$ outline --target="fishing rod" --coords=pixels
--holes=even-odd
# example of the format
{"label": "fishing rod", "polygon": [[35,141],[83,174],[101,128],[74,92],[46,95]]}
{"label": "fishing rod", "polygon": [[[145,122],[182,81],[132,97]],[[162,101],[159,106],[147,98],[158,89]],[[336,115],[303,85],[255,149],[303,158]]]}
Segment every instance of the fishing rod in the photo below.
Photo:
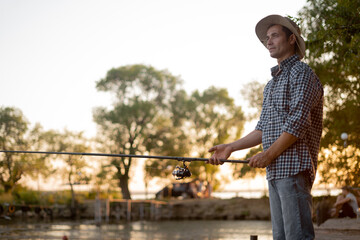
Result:
{"label": "fishing rod", "polygon": [[[109,157],[121,157],[136,158],[159,159],[175,160],[183,162],[183,167],[177,166],[172,173],[176,180],[179,180],[191,176],[191,173],[189,169],[186,165],[185,162],[199,161],[208,162],[207,158],[184,157],[168,156],[163,156],[145,155],[123,154],[98,153],[73,152],[66,152],[44,151],[32,151],[10,150],[0,150],[0,152],[7,153],[12,153],[21,154],[19,153],[28,154],[36,154],[59,155],[67,155],[90,156],[95,156],[100,157],[98,156]],[[249,163],[249,160],[236,160],[224,159],[220,162],[237,163]]]}

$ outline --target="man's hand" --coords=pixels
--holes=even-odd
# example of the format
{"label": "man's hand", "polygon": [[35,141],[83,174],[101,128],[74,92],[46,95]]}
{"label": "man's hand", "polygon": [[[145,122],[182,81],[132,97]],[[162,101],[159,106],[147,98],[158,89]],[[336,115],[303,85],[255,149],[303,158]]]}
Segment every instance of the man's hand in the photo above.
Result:
{"label": "man's hand", "polygon": [[208,150],[210,152],[214,152],[214,153],[209,159],[208,163],[212,164],[213,165],[221,165],[225,162],[219,161],[221,160],[225,160],[229,158],[232,152],[232,147],[227,144],[220,144],[222,145],[217,145],[213,147]]}
{"label": "man's hand", "polygon": [[262,152],[260,153],[255,155],[248,159],[249,161],[249,166],[259,168],[264,168],[268,166],[273,160],[273,158],[269,156],[268,155],[266,152]]}
{"label": "man's hand", "polygon": [[279,156],[294,143],[297,141],[297,137],[294,136],[286,132],[283,132],[277,140],[264,152],[262,152],[248,159],[250,161],[248,166],[260,168],[264,168],[267,166],[275,159]]}

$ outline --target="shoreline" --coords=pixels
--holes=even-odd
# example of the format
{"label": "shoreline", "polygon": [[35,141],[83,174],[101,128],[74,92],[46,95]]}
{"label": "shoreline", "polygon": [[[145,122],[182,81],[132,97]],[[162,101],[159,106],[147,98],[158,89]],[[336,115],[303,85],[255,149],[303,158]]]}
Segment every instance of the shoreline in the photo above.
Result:
{"label": "shoreline", "polygon": [[[128,202],[126,200],[116,201],[109,203],[109,214],[108,218],[110,224],[119,224],[128,222],[128,216],[131,222],[146,221],[182,221],[203,220],[208,221],[215,220],[234,221],[251,220],[270,221],[270,210],[268,198],[252,199],[241,198],[223,199],[210,198],[208,199],[192,199],[160,201],[154,201],[155,205],[151,201],[145,202],[134,200],[130,205],[131,213],[127,213]],[[66,208],[61,208],[60,215],[57,215],[52,218],[47,217],[45,211],[41,211],[37,214],[27,212],[25,218],[23,213],[19,210],[10,215],[14,222],[19,221],[45,223],[50,225],[60,221],[69,223],[70,224],[80,222],[97,225],[99,224],[95,217],[95,201],[80,203],[83,210],[80,217],[74,220],[69,217],[70,211]],[[351,218],[335,219],[332,218],[327,220],[319,226],[314,222],[314,227],[317,240],[351,240],[360,239],[360,219],[349,219]],[[0,221],[0,225],[11,225],[10,221],[3,218]],[[100,224],[106,223],[105,216],[102,214]],[[106,206],[106,201],[102,199],[101,206]]]}

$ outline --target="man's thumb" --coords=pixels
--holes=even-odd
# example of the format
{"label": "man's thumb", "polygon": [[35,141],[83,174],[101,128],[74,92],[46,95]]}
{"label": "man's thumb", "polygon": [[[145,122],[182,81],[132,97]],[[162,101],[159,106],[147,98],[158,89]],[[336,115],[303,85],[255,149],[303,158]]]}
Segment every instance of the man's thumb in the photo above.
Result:
{"label": "man's thumb", "polygon": [[211,148],[207,151],[209,152],[212,152],[216,150],[217,148],[217,146],[215,146]]}

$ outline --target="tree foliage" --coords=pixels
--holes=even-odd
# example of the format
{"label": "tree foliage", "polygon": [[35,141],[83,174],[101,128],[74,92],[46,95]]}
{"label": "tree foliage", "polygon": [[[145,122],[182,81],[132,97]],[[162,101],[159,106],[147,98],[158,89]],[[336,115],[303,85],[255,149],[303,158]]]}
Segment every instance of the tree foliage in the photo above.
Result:
{"label": "tree foliage", "polygon": [[[146,149],[155,155],[176,156],[188,156],[191,151],[191,147],[189,139],[184,129],[184,125],[186,121],[187,113],[188,94],[183,90],[181,90],[176,93],[175,97],[170,106],[170,111],[171,115],[164,115],[159,117],[154,125],[154,128],[152,133],[146,141]],[[145,167],[145,185],[150,180],[156,177],[163,179],[169,179],[170,181],[172,171],[178,163],[172,160],[164,160],[160,161],[156,160],[147,160]],[[152,140],[156,138],[156,142]]]}
{"label": "tree foliage", "polygon": [[[202,93],[195,91],[191,94],[188,105],[187,122],[186,127],[188,127],[187,133],[192,149],[192,153],[199,157],[210,157],[208,151],[212,146],[236,140],[240,137],[244,128],[245,118],[242,110],[240,106],[235,105],[233,98],[229,97],[227,89],[219,89],[211,86]],[[219,170],[220,167],[193,161],[192,165],[194,170],[192,170],[195,176],[202,176],[202,179],[209,181],[215,186],[217,185],[215,175]]]}
{"label": "tree foliage", "polygon": [[[28,129],[28,122],[25,118],[20,110],[15,108],[6,107],[2,107],[0,110],[0,148],[4,150],[19,150],[15,148],[25,148],[26,144],[25,135]],[[0,160],[0,183],[4,188],[5,192],[9,192],[22,177],[28,171],[30,166],[27,162],[26,156],[12,154],[10,153],[2,153]]]}
{"label": "tree foliage", "polygon": [[345,186],[343,185],[354,186],[360,186],[360,167],[358,158],[360,154],[360,150],[352,146],[344,147],[340,145],[333,145],[328,148],[322,148],[319,157],[321,164],[319,164],[318,170],[320,174],[322,182],[329,186],[334,185],[338,185]]}
{"label": "tree foliage", "polygon": [[[112,109],[108,109],[101,107],[94,110],[94,118],[99,127],[99,140],[102,144],[102,148],[112,153],[129,154],[142,154],[152,151],[150,149],[162,144],[161,138],[166,134],[164,130],[168,127],[167,123],[171,117],[176,116],[171,111],[171,107],[176,98],[181,82],[179,78],[172,75],[166,70],[160,71],[150,66],[140,65],[131,65],[109,70],[105,78],[97,82],[97,89],[111,93],[115,96]],[[130,199],[130,192],[128,188],[130,170],[132,163],[132,158],[115,158],[111,160],[111,168],[115,169],[115,176],[119,181],[119,185],[122,191],[123,198]],[[157,124],[166,124],[161,127]]]}
{"label": "tree foliage", "polygon": [[[253,81],[248,83],[243,86],[240,92],[244,99],[248,104],[249,109],[255,111],[248,113],[246,120],[249,121],[258,121],[261,113],[263,101],[263,92],[265,84],[261,83],[257,81]],[[256,174],[264,174],[266,170],[258,168],[253,168],[246,164],[238,164],[234,166],[233,176],[236,178],[251,177],[255,177]],[[255,155],[263,150],[261,145],[250,149],[248,153],[246,154],[245,159],[249,158]]]}
{"label": "tree foliage", "polygon": [[[0,149],[5,150],[49,151],[86,152],[89,150],[86,143],[86,139],[82,136],[82,133],[73,133],[69,131],[62,133],[52,130],[44,131],[40,124],[36,124],[33,128],[29,129],[29,124],[25,117],[19,109],[8,107],[2,107],[0,110]],[[60,159],[49,154],[25,154],[3,153],[0,156],[0,182],[6,192],[11,191],[19,182],[25,176],[36,179],[43,175],[45,179],[56,172],[50,160]],[[73,156],[69,155],[65,157],[63,156],[60,158],[64,161],[66,166],[60,169],[59,173],[63,174],[63,178],[67,180],[73,193],[73,185],[80,180],[79,173],[85,173],[84,170],[86,163],[85,159],[77,159]],[[90,179],[86,174],[82,174],[81,179]]]}
{"label": "tree foliage", "polygon": [[[306,43],[307,47],[306,58],[309,64],[315,71],[324,85],[325,89],[325,104],[324,127],[323,136],[321,144],[322,148],[322,154],[320,158],[320,164],[326,167],[322,173],[323,177],[323,181],[329,181],[331,172],[336,171],[343,173],[347,172],[348,175],[343,175],[342,179],[334,178],[337,184],[343,184],[346,182],[352,185],[359,185],[358,181],[350,181],[345,180],[351,175],[355,175],[357,170],[349,171],[345,171],[348,166],[342,161],[343,155],[333,149],[343,145],[340,135],[346,131],[349,135],[348,143],[354,148],[360,149],[360,51],[360,1],[348,0],[309,0],[307,5],[300,13],[304,27],[304,35],[307,40]],[[358,167],[360,163],[360,158],[358,151],[354,151],[355,154],[347,160],[354,163]],[[338,158],[338,164],[329,163],[334,160]],[[328,156],[327,151],[333,153]]]}
{"label": "tree foliage", "polygon": [[[50,160],[50,154],[28,154],[25,156],[29,165],[31,162],[30,171],[26,171],[26,175],[30,176],[33,179],[39,180],[41,176],[46,179],[56,172]],[[28,130],[24,138],[25,138],[26,142],[26,146],[25,150],[41,151],[41,150],[45,151],[48,150],[49,144],[49,137],[53,131],[45,131],[38,122],[32,129]],[[38,185],[38,190],[40,190],[42,186]]]}
{"label": "tree foliage", "polygon": [[250,109],[256,111],[252,114],[249,114],[247,118],[248,121],[254,120],[258,120],[258,117],[259,119],[262,108],[263,98],[263,91],[265,86],[266,85],[257,81],[251,81],[243,86],[240,92],[243,97],[247,102]]}
{"label": "tree foliage", "polygon": [[[241,107],[235,105],[233,98],[229,97],[227,89],[211,87],[202,92],[194,91],[190,96],[183,92],[179,97],[173,107],[173,112],[176,113],[181,121],[170,123],[172,127],[168,134],[175,134],[173,139],[169,138],[168,143],[163,143],[173,145],[173,152],[168,152],[171,154],[177,154],[180,156],[185,156],[205,158],[210,156],[208,149],[212,146],[239,138],[243,130],[245,119]],[[210,181],[215,189],[218,184],[219,180],[216,175],[220,168],[218,166],[214,166],[200,162],[191,162],[191,170],[193,178],[199,178]],[[147,166],[146,173],[150,176],[169,177],[176,163],[169,161],[160,162],[156,161],[151,161]]]}
{"label": "tree foliage", "polygon": [[[86,184],[90,181],[91,177],[89,165],[86,157],[74,155],[60,155],[62,156],[53,155],[55,161],[57,160],[61,160],[62,164],[57,173],[61,176],[65,183],[69,185],[71,193],[71,202],[70,206],[72,217],[76,217],[77,211],[77,204],[74,186],[80,184]],[[60,132],[52,130],[45,133],[45,139],[47,143],[47,150],[51,151],[60,152],[90,152],[90,147],[88,142],[86,138],[84,137],[82,132],[73,132],[66,130],[64,132]]]}
{"label": "tree foliage", "polygon": [[[29,129],[29,123],[26,119],[21,110],[13,107],[0,107],[0,149],[5,150],[39,150],[44,143],[44,132],[40,124],[36,124],[33,128]],[[0,156],[0,183],[3,187],[5,192],[10,192],[20,181],[24,176],[28,176],[32,178],[37,178],[41,175],[45,177],[49,176],[53,171],[48,161],[48,157],[43,155],[33,154],[35,155],[28,155],[8,153],[2,153]]]}

